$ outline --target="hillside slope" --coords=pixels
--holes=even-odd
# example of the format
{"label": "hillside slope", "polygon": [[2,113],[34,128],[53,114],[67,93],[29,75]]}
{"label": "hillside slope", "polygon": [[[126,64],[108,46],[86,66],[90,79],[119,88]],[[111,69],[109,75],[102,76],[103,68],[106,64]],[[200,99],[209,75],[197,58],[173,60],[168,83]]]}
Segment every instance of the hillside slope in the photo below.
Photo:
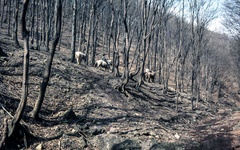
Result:
{"label": "hillside slope", "polygon": [[[200,102],[199,107],[196,111],[192,111],[190,105],[190,100],[185,97],[179,102],[179,113],[175,112],[175,92],[170,90],[164,95],[162,91],[162,86],[156,83],[145,83],[138,92],[134,87],[135,82],[131,80],[127,87],[129,97],[113,88],[122,80],[115,77],[109,72],[83,65],[71,64],[68,50],[57,51],[53,62],[53,66],[50,80],[40,115],[43,121],[34,121],[29,117],[29,113],[32,109],[37,98],[42,74],[47,56],[48,52],[31,50],[30,53],[30,68],[29,93],[27,107],[23,119],[29,129],[29,131],[34,137],[29,136],[26,140],[29,149],[34,149],[38,146],[44,149],[148,149],[158,149],[162,148],[171,149],[233,149],[231,148],[239,149],[240,138],[240,128],[239,97],[226,97],[223,101],[216,103],[208,103]],[[18,105],[21,94],[22,68],[23,58],[23,50],[15,47],[8,36],[1,34],[0,46],[9,57],[0,57],[0,106],[0,135],[3,136],[3,118],[11,118],[3,108],[10,112],[13,115]],[[24,140],[20,139],[19,142],[11,146],[23,147]]]}

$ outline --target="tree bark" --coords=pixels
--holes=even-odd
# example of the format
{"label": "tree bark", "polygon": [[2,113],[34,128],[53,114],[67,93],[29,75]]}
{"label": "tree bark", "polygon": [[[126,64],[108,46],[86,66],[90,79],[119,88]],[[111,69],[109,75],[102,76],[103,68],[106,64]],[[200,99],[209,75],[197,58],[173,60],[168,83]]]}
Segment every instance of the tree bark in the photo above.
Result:
{"label": "tree bark", "polygon": [[34,33],[34,28],[35,20],[34,22],[35,18],[35,8],[36,10],[35,4],[35,0],[33,0],[32,3],[31,18],[31,29],[30,30],[31,34],[31,38],[30,43],[31,43],[31,47],[33,47],[35,34]]}
{"label": "tree bark", "polygon": [[[79,36],[78,40],[79,38],[78,42],[79,41],[78,47],[78,51],[83,51],[81,52],[85,53],[84,50],[84,46],[81,45],[84,43],[85,40],[84,31],[85,30],[87,29],[83,27],[87,24],[86,23],[85,14],[86,4],[83,4],[83,9],[81,17],[81,20],[79,20],[79,31],[80,29],[79,33],[80,31]],[[84,36],[84,40],[82,39]]]}
{"label": "tree bark", "polygon": [[49,51],[49,46],[50,36],[51,22],[50,24],[51,17],[50,12],[51,2],[48,1],[50,0],[47,0],[46,7],[47,8],[46,13],[47,14],[46,21],[46,29],[47,27],[46,32],[46,38],[45,36],[46,42],[45,40],[46,51]]}
{"label": "tree bark", "polygon": [[38,31],[40,30],[39,27],[41,28],[41,12],[39,4],[40,2],[39,1],[41,0],[37,0],[37,9],[36,7],[37,11],[36,17],[37,15],[36,23],[37,21],[36,26],[36,33],[35,31],[36,37],[35,35],[36,39],[36,49],[39,50],[40,50],[40,40],[41,32]]}
{"label": "tree bark", "polygon": [[23,76],[22,89],[22,93],[21,100],[19,104],[13,119],[11,125],[9,129],[10,130],[8,136],[9,137],[11,137],[13,134],[15,130],[16,125],[19,124],[19,123],[21,119],[26,105],[28,93],[28,81],[29,63],[29,34],[26,28],[26,14],[29,1],[30,0],[24,0],[23,5],[22,13],[21,18],[22,30],[22,34],[24,41],[24,55]]}
{"label": "tree bark", "polygon": [[115,34],[113,42],[114,44],[114,56],[115,56],[113,60],[113,68],[114,76],[118,77],[120,76],[119,67],[120,61],[119,50],[118,46],[119,44],[120,28],[120,13],[116,14],[118,15],[118,19],[116,23],[117,25],[117,27],[115,29]]}
{"label": "tree bark", "polygon": [[2,6],[1,20],[1,28],[2,26],[2,25],[4,21],[5,8],[6,6],[7,0],[4,0]]}
{"label": "tree bark", "polygon": [[100,19],[96,16],[97,4],[96,5],[97,1],[96,0],[96,3],[94,3],[93,8],[93,18],[92,22],[93,20],[92,27],[93,25],[91,33],[92,37],[92,44],[91,59],[91,65],[94,66],[95,62],[96,51],[97,45],[97,40],[98,24],[98,19]]}
{"label": "tree bark", "polygon": [[75,60],[75,50],[76,44],[75,46],[76,40],[76,17],[77,13],[76,15],[77,11],[77,4],[76,6],[77,0],[72,0],[73,6],[73,11],[72,26],[72,38],[71,47],[72,53],[71,62],[73,63]]}
{"label": "tree bark", "polygon": [[50,50],[50,54],[49,56],[46,64],[44,73],[42,82],[41,82],[39,95],[34,107],[33,112],[32,110],[31,114],[34,119],[38,119],[39,118],[39,114],[44,98],[46,90],[50,75],[52,63],[56,48],[57,45],[60,37],[61,27],[61,22],[62,8],[62,4],[61,0],[56,0],[55,7],[55,16],[54,21],[55,19],[54,32],[54,40],[52,44],[52,46]]}
{"label": "tree bark", "polygon": [[10,29],[11,31],[11,17],[12,9],[11,11],[12,0],[8,0],[7,3],[7,16],[8,28],[7,29],[8,33],[7,31],[8,35],[12,35],[9,33],[11,33]]}
{"label": "tree bark", "polygon": [[123,17],[124,31],[125,40],[124,45],[124,60],[125,68],[124,70],[125,78],[120,87],[121,91],[124,92],[125,92],[127,83],[129,82],[129,54],[130,49],[129,44],[129,32],[127,17],[128,2],[125,0],[123,2],[123,7],[124,15],[123,13],[124,19]]}
{"label": "tree bark", "polygon": [[177,96],[176,97],[176,102],[175,100],[176,107],[176,111],[178,111],[178,103],[180,94],[178,93],[180,92],[179,87],[180,78],[181,74],[180,73],[183,68],[180,68],[184,65],[181,64],[180,66],[180,59],[183,55],[182,54],[182,46],[183,32],[184,10],[184,0],[183,0],[182,5],[182,16],[180,22],[179,37],[178,52],[176,56],[175,65],[175,76],[176,88],[175,88]]}
{"label": "tree bark", "polygon": [[19,1],[17,1],[19,0],[15,1],[15,6],[14,21],[14,26],[13,35],[13,39],[16,45],[19,46],[18,37],[18,32],[17,34],[18,30],[18,19],[19,5]]}
{"label": "tree bark", "polygon": [[86,52],[86,65],[88,65],[89,56],[90,46],[90,39],[92,35],[93,25],[92,26],[93,22],[93,18],[94,12],[93,14],[94,9],[93,11],[93,6],[89,6],[91,7],[89,10],[89,14],[88,29],[88,35],[87,39]]}

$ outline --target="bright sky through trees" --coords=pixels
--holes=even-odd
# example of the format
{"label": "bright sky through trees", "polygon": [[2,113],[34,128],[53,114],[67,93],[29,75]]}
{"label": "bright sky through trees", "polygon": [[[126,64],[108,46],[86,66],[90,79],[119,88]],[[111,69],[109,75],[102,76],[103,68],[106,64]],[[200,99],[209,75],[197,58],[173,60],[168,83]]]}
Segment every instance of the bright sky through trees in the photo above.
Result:
{"label": "bright sky through trees", "polygon": [[209,23],[209,29],[212,31],[222,33],[227,33],[227,32],[226,28],[222,25],[222,21],[225,19],[223,19],[224,3],[225,0],[213,0],[213,4],[218,8],[217,11],[216,18]]}
{"label": "bright sky through trees", "polygon": [[[222,24],[222,23],[224,20],[224,4],[225,0],[211,0],[211,2],[206,0],[205,0],[206,4],[204,7],[210,7],[208,8],[203,8],[200,14],[201,14],[201,17],[208,17],[210,21],[211,20],[208,24],[208,29],[215,32],[224,33],[228,33],[226,29]],[[182,5],[182,1],[177,1],[180,2],[175,4],[171,10],[170,8],[171,13],[173,13],[179,17],[181,17]],[[185,13],[184,11],[186,21],[190,21],[189,3],[192,1],[185,0]],[[211,19],[212,18],[214,19]]]}

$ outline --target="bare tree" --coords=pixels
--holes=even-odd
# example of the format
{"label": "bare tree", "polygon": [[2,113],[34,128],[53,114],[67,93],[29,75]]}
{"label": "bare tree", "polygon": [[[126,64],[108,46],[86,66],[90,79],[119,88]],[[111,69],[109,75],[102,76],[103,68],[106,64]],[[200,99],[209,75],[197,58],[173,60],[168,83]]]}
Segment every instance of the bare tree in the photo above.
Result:
{"label": "bare tree", "polygon": [[8,0],[7,3],[7,18],[8,28],[7,29],[8,33],[7,31],[8,35],[11,35],[11,30],[10,32],[11,28],[11,22],[12,18],[11,20],[12,11],[12,7],[11,9],[12,5],[12,0]]}
{"label": "bare tree", "polygon": [[2,8],[1,17],[1,28],[4,21],[5,22],[4,16],[6,15],[3,15],[8,13],[5,13],[5,9],[7,4],[7,0],[4,0],[2,4]]}
{"label": "bare tree", "polygon": [[13,35],[12,33],[13,37],[13,41],[14,40],[16,45],[19,46],[18,37],[18,20],[19,6],[19,1],[17,1],[19,0],[15,1],[15,5],[14,18],[14,24]]}
{"label": "bare tree", "polygon": [[36,43],[36,49],[39,50],[40,50],[40,39],[39,34],[40,36],[39,32],[40,34],[39,30],[40,26],[39,24],[41,23],[39,23],[41,20],[41,16],[40,15],[41,11],[39,3],[40,4],[40,2],[39,2],[40,0],[36,0],[36,8],[35,6],[36,10],[36,29],[35,33]]}
{"label": "bare tree", "polygon": [[[235,41],[231,43],[231,47],[233,59],[236,67],[236,73],[238,81],[239,88],[240,86],[240,43],[240,20],[239,22],[240,14],[240,1],[238,0],[227,0],[224,5],[225,7],[225,19],[224,24],[225,26],[228,30],[233,36]],[[240,89],[237,90],[240,91]]]}
{"label": "bare tree", "polygon": [[194,109],[194,104],[194,100],[196,100],[196,104],[195,106],[198,107],[198,102],[200,98],[200,86],[201,64],[201,55],[206,41],[204,38],[206,34],[206,29],[208,24],[214,17],[214,13],[211,12],[213,11],[209,11],[209,7],[210,9],[211,7],[212,2],[203,0],[199,1],[193,0],[195,1],[190,2],[189,4],[191,15],[191,52],[192,56],[191,61],[192,68],[191,72],[191,91],[192,97],[191,101],[192,105],[192,109]]}
{"label": "bare tree", "polygon": [[23,74],[22,91],[22,95],[21,100],[19,104],[13,119],[9,129],[10,129],[8,136],[8,137],[12,136],[15,130],[16,126],[17,125],[18,125],[22,117],[24,110],[24,109],[26,105],[28,92],[28,80],[29,62],[29,34],[26,28],[26,14],[29,1],[30,0],[24,0],[23,5],[22,13],[21,17],[22,31],[22,36],[24,40],[24,51]]}
{"label": "bare tree", "polygon": [[125,90],[126,86],[129,81],[129,67],[128,69],[129,63],[129,49],[130,51],[129,42],[129,25],[127,20],[128,10],[127,12],[128,8],[128,1],[124,0],[122,5],[123,7],[123,16],[124,32],[124,48],[123,52],[124,56],[124,64],[125,68],[124,70],[125,78],[120,87],[120,90],[124,92],[125,92]]}
{"label": "bare tree", "polygon": [[[142,56],[141,61],[142,61],[140,70],[140,74],[137,87],[140,87],[142,83],[144,74],[144,70],[146,61],[147,55],[149,52],[150,45],[151,39],[150,37],[152,33],[156,27],[159,27],[162,18],[156,19],[159,9],[160,2],[154,1],[154,3],[151,1],[147,2],[149,1],[144,0],[141,5],[142,7],[141,25],[142,29],[141,36],[142,52]],[[150,12],[152,11],[153,13],[151,14]],[[153,9],[152,7],[153,4]],[[149,23],[150,21],[150,25]]]}
{"label": "bare tree", "polygon": [[75,50],[76,44],[75,46],[76,38],[76,22],[77,8],[77,0],[72,0],[73,8],[72,6],[73,10],[72,25],[72,40],[71,47],[72,53],[71,62],[73,63],[75,59]]}
{"label": "bare tree", "polygon": [[118,18],[115,24],[116,24],[115,30],[116,31],[112,33],[115,33],[113,37],[114,50],[113,65],[113,69],[114,75],[118,77],[119,75],[120,77],[119,68],[119,62],[120,64],[119,60],[120,62],[119,56],[120,58],[119,53],[119,44],[120,28],[120,12],[113,11],[115,12],[115,15],[117,15],[117,19]]}
{"label": "bare tree", "polygon": [[227,29],[234,35],[232,36],[236,36],[236,38],[240,38],[240,24],[239,20],[240,14],[240,1],[238,0],[227,0],[224,5],[225,7],[225,19],[224,24]]}
{"label": "bare tree", "polygon": [[32,4],[31,9],[31,26],[30,30],[31,34],[31,39],[30,42],[31,40],[30,44],[31,42],[31,47],[33,47],[35,34],[34,30],[35,20],[35,11],[36,7],[35,4],[35,0],[33,0],[31,6]]}
{"label": "bare tree", "polygon": [[89,15],[88,26],[88,31],[87,31],[88,33],[86,45],[86,63],[88,66],[89,54],[91,44],[90,40],[92,31],[93,31],[93,25],[94,27],[93,23],[93,19],[96,11],[94,10],[94,6],[96,6],[97,0],[95,0],[91,3],[88,3],[88,4],[90,8],[88,11],[89,11]]}
{"label": "bare tree", "polygon": [[78,8],[82,8],[80,12],[79,10],[79,15],[81,19],[78,19],[79,23],[79,33],[78,42],[79,40],[78,47],[78,51],[81,51],[85,53],[83,50],[84,50],[85,37],[86,29],[86,5],[85,3],[81,1],[81,7]]}
{"label": "bare tree", "polygon": [[185,0],[182,1],[182,5],[181,18],[180,23],[179,36],[178,51],[177,55],[176,55],[174,60],[175,62],[175,84],[176,84],[175,88],[177,96],[176,101],[176,111],[178,111],[178,105],[179,95],[179,91],[181,90],[179,86],[180,76],[180,69],[183,69],[182,66],[183,65],[180,60],[180,59],[183,54],[182,49],[183,33],[184,20]]}
{"label": "bare tree", "polygon": [[37,101],[36,102],[34,108],[31,113],[31,114],[34,119],[38,119],[39,118],[39,114],[44,98],[46,90],[50,76],[51,69],[52,63],[56,48],[57,45],[60,37],[61,27],[62,21],[61,23],[62,15],[62,1],[60,0],[56,0],[55,6],[54,29],[54,38],[51,49],[50,48],[50,53],[48,57],[47,64],[46,62],[45,70],[44,72],[42,81],[40,86],[40,90]]}
{"label": "bare tree", "polygon": [[47,15],[46,20],[46,36],[45,38],[46,42],[45,40],[46,51],[49,51],[49,43],[50,39],[51,25],[51,21],[52,17],[51,13],[52,9],[51,10],[52,6],[51,2],[48,1],[50,0],[47,0],[46,7],[47,11],[46,9],[46,17]]}

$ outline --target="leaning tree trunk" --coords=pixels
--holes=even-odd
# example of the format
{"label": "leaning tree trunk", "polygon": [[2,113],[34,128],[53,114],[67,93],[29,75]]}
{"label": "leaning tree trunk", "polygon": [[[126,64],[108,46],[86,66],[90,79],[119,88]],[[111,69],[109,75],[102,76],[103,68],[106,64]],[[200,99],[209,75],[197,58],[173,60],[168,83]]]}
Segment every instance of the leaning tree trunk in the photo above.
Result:
{"label": "leaning tree trunk", "polygon": [[26,105],[28,92],[28,81],[29,63],[29,34],[26,28],[26,14],[29,1],[30,0],[25,0],[23,4],[22,17],[21,15],[22,30],[22,34],[24,41],[24,56],[23,73],[22,91],[22,95],[21,100],[19,104],[13,119],[9,129],[10,129],[8,136],[9,137],[11,137],[13,135],[16,125],[19,124],[20,121],[22,117],[24,110],[24,109]]}
{"label": "leaning tree trunk", "polygon": [[54,34],[54,40],[52,44],[52,46],[50,50],[50,55],[49,55],[47,63],[45,69],[42,82],[40,88],[40,90],[38,98],[35,104],[35,106],[31,114],[34,119],[38,119],[39,117],[39,113],[44,99],[45,93],[47,86],[49,80],[52,63],[56,48],[57,45],[60,37],[61,27],[61,22],[62,8],[62,4],[61,0],[56,0],[55,9],[55,19]]}

